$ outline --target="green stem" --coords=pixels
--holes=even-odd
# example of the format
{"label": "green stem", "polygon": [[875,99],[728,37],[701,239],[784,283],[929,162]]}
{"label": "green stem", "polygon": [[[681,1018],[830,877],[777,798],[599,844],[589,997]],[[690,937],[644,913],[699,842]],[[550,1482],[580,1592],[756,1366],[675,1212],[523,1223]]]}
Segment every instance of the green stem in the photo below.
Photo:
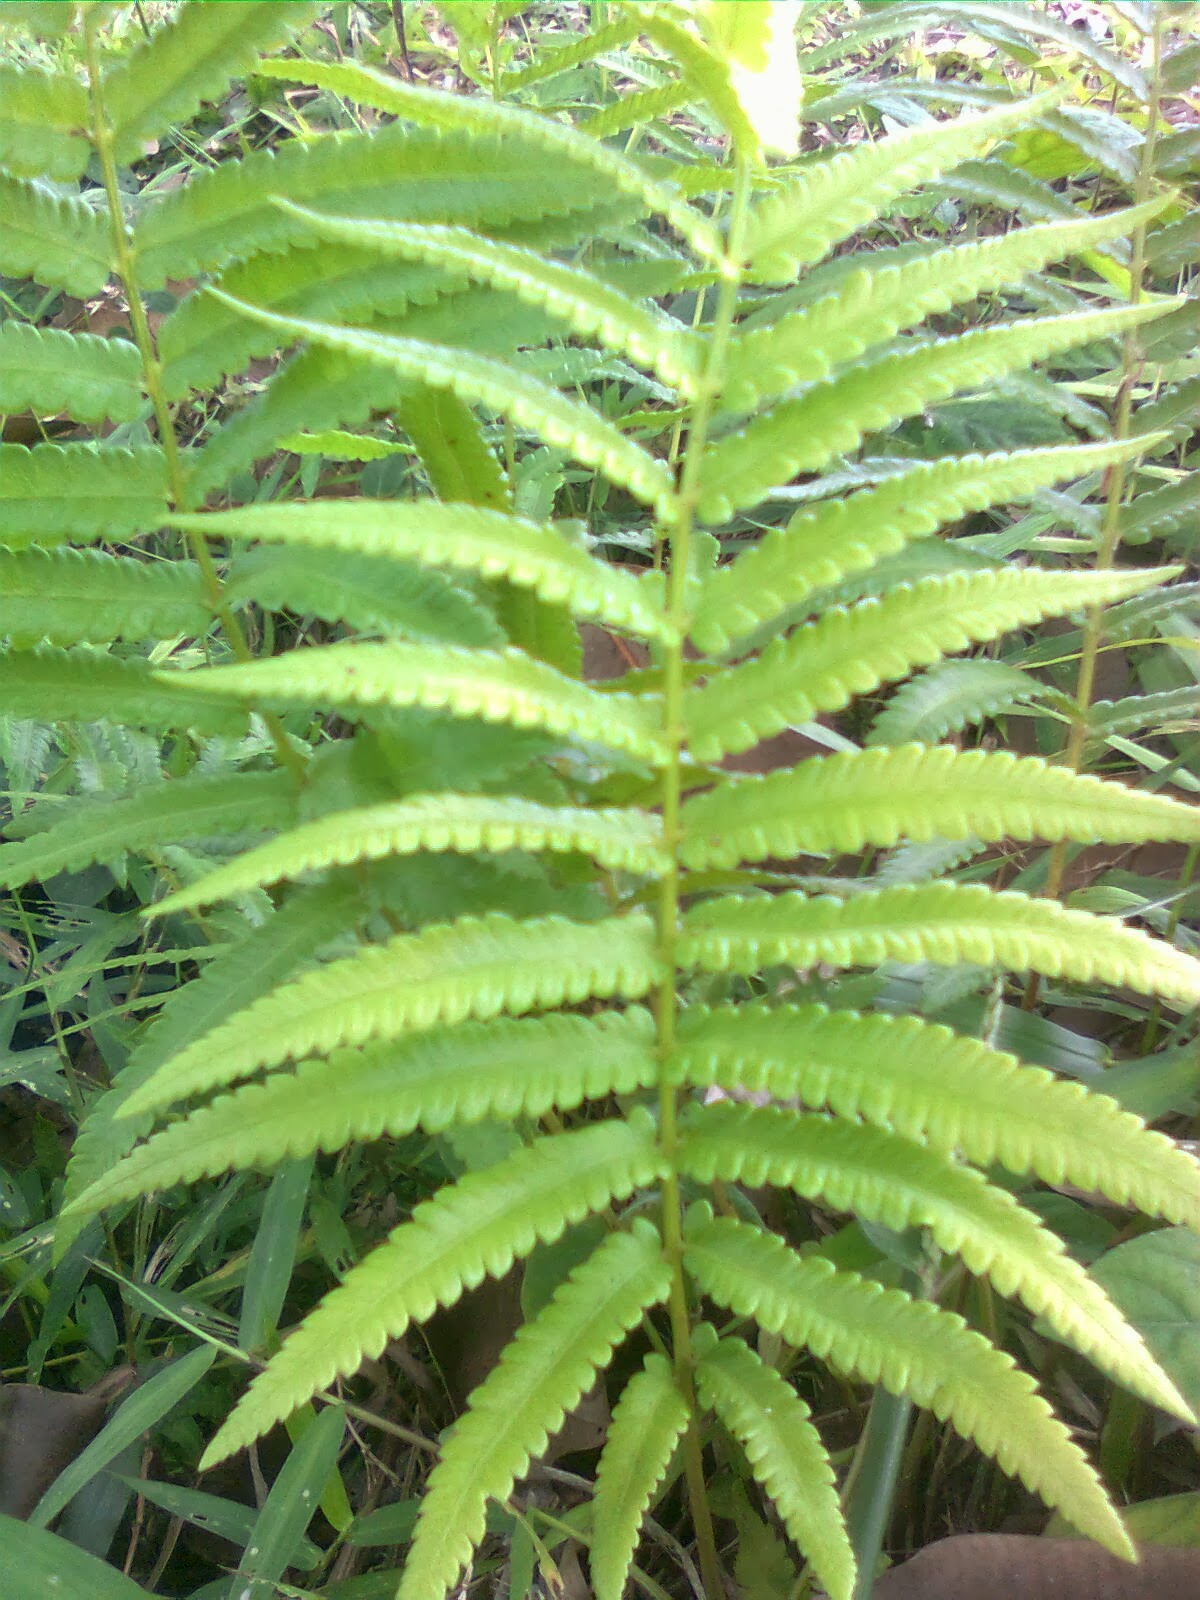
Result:
{"label": "green stem", "polygon": [[[1200,857],[1200,845],[1192,845],[1188,850],[1176,882],[1174,899],[1163,934],[1167,943],[1174,943],[1183,912],[1185,902],[1194,879]],[[1141,1054],[1148,1055],[1155,1049],[1162,1020],[1162,1003],[1157,997],[1153,1003],[1143,1033],[1139,1048]]]}
{"label": "green stem", "polygon": [[[1061,762],[1075,772],[1080,770],[1083,760],[1099,655],[1103,641],[1104,607],[1089,607],[1084,626],[1071,725]],[[1162,21],[1159,8],[1153,8],[1152,55],[1146,136],[1142,146],[1134,193],[1136,205],[1149,199],[1153,179],[1161,94]],[[1120,543],[1121,514],[1129,475],[1129,462],[1122,460],[1107,468],[1104,481],[1104,505],[1096,570],[1103,571],[1113,568]],[[1130,328],[1123,339],[1121,369],[1112,431],[1113,439],[1123,442],[1130,437],[1134,388],[1142,360],[1140,332]],[[1131,234],[1130,305],[1141,302],[1144,287],[1146,226],[1142,221]],[[1062,840],[1052,846],[1044,891],[1046,898],[1060,897],[1067,861],[1068,841]],[[1032,974],[1026,987],[1024,1009],[1035,1006],[1039,989],[1038,975]]]}
{"label": "green stem", "polygon": [[[141,358],[144,382],[153,409],[166,465],[170,497],[174,510],[191,510],[183,462],[162,380],[162,368],[137,282],[135,252],[123,217],[112,131],[104,111],[96,38],[99,17],[93,8],[86,15],[85,35],[94,146],[107,199],[115,266],[125,291],[134,338]],[[238,618],[224,598],[221,581],[207,543],[202,534],[188,534],[188,541],[204,582],[207,599],[239,663],[255,659]],[[298,781],[304,776],[306,762],[291,744],[277,713],[263,713],[280,762]]]}
{"label": "green stem", "polygon": [[688,622],[692,535],[699,489],[699,475],[715,399],[721,386],[742,268],[742,247],[750,194],[750,170],[744,160],[738,164],[727,255],[709,340],[706,365],[694,411],[670,529],[670,568],[666,606],[675,637],[664,653],[664,729],[669,751],[662,784],[663,831],[670,864],[659,886],[658,937],[663,976],[656,999],[659,1064],[659,1139],[669,1170],[662,1183],[662,1224],[665,1255],[671,1270],[670,1316],[676,1378],[692,1417],[684,1442],[685,1474],[703,1581],[711,1600],[719,1600],[724,1592],[704,1474],[701,1437],[696,1418],[690,1312],[683,1269],[682,1202],[675,1162],[678,1139],[679,1094],[672,1075],[677,1009],[676,966],[679,925],[682,759],[685,737],[683,708],[685,686],[683,644]]}
{"label": "green stem", "polygon": [[913,1406],[912,1401],[879,1387],[875,1391],[855,1460],[851,1483],[847,1484],[846,1527],[855,1558],[857,1573],[854,1600],[870,1600],[875,1580],[875,1572],[891,1514]]}

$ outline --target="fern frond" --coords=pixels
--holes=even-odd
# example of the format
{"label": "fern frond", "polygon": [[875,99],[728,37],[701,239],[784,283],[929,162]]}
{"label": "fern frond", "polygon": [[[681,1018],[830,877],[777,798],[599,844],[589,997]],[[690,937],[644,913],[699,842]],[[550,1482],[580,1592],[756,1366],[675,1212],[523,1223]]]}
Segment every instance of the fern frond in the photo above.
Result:
{"label": "fern frond", "polygon": [[205,635],[212,622],[212,613],[198,568],[187,562],[153,564],[131,558],[117,558],[102,552],[32,547],[21,551],[0,550],[0,634],[31,641],[45,640],[54,644],[101,643],[116,639],[169,638],[180,635]]}
{"label": "fern frond", "polygon": [[105,72],[101,85],[102,103],[112,126],[115,154],[121,162],[131,162],[143,153],[144,144],[173,125],[186,122],[205,100],[219,100],[230,82],[255,67],[260,52],[275,48],[318,13],[320,7],[307,0],[244,0],[235,7],[183,7]]}
{"label": "fern frond", "polygon": [[775,963],[804,968],[823,963],[840,968],[893,960],[951,965],[966,962],[1040,972],[1084,983],[1102,981],[1193,1003],[1200,999],[1200,962],[1164,943],[1114,922],[1011,891],[994,892],[982,886],[937,883],[862,892],[847,899],[786,893],[770,898],[735,897],[699,904],[685,914],[679,959],[710,971],[750,973]]}
{"label": "fern frond", "polygon": [[45,414],[65,411],[81,421],[127,421],[137,416],[144,403],[140,388],[141,364],[136,346],[131,341],[38,328],[10,319],[0,323],[0,411],[9,412],[32,410]]}
{"label": "fern frond", "polygon": [[[540,1241],[555,1241],[567,1226],[661,1176],[664,1164],[647,1117],[636,1122],[605,1121],[521,1147],[501,1162],[467,1175],[426,1201],[333,1290],[286,1341],[279,1355],[255,1382],[205,1453],[206,1466],[250,1443],[338,1377],[351,1374],[413,1322],[426,1320],[438,1306],[450,1306],[487,1276],[501,1276]],[[102,1183],[78,1198],[75,1206],[86,1211],[107,1203]]]}
{"label": "fern frond", "polygon": [[1050,223],[939,250],[897,263],[884,262],[852,271],[835,292],[772,323],[733,337],[721,389],[724,409],[747,410],[794,387],[826,379],[839,364],[857,359],[862,353],[933,314],[1012,283],[1050,263],[1133,231],[1162,210],[1165,201],[1156,199],[1141,206],[1078,222]]}
{"label": "fern frond", "polygon": [[[143,215],[135,234],[139,281],[156,288],[169,278],[211,271],[261,252],[316,244],[306,226],[273,203],[281,197],[315,208],[382,219],[477,226],[492,231],[544,217],[577,215],[584,220],[595,207],[611,203],[612,195],[599,175],[574,167],[543,165],[538,141],[528,138],[523,117],[520,129],[501,143],[468,132],[376,127],[370,134],[336,133],[284,144],[277,152],[260,151],[212,169],[166,197]],[[256,70],[268,75],[269,62],[262,61]],[[436,96],[454,103],[463,96]],[[534,119],[534,130],[550,125]]]}
{"label": "fern frond", "polygon": [[15,444],[0,444],[0,521],[5,545],[15,549],[29,543],[52,545],[72,541],[119,540],[160,526],[166,515],[166,470],[163,454],[158,447],[143,446],[132,449],[112,449],[83,443],[62,445],[40,444],[31,449]]}
{"label": "fern frond", "polygon": [[798,473],[819,470],[836,454],[855,450],[867,433],[884,429],[940,400],[990,382],[1077,345],[1112,336],[1174,309],[1178,302],[1166,301],[1042,318],[1029,318],[944,339],[935,339],[855,365],[835,378],[814,385],[803,396],[782,402],[708,448],[701,465],[698,513],[708,523],[726,522],[738,510],[758,504],[773,487],[785,484]]}
{"label": "fern frond", "polygon": [[699,349],[689,330],[664,314],[638,304],[609,283],[584,270],[547,259],[534,250],[489,239],[463,228],[416,225],[330,216],[285,203],[286,208],[304,221],[319,238],[338,244],[365,248],[390,258],[431,265],[451,277],[500,288],[546,310],[580,339],[598,338],[608,351],[620,350],[688,397],[695,396],[698,381]]}
{"label": "fern frond", "polygon": [[231,1170],[269,1167],[279,1161],[387,1136],[399,1137],[420,1126],[431,1132],[496,1117],[539,1116],[552,1109],[564,1110],[611,1093],[629,1093],[654,1083],[656,1063],[652,1021],[646,1010],[633,1008],[589,1018],[559,1015],[463,1024],[303,1062],[294,1073],[282,1072],[219,1097],[157,1133],[110,1169],[96,1175],[70,1206],[71,1217],[91,1214],[126,1199]]}
{"label": "fern frond", "polygon": [[[807,1406],[785,1379],[739,1338],[712,1339],[711,1328],[698,1332],[695,1379],[699,1396],[741,1444],[754,1475],[781,1516],[789,1534],[831,1600],[853,1600],[857,1567],[843,1516],[833,1466]],[[710,1335],[711,1348],[705,1348],[704,1332]]]}
{"label": "fern frond", "polygon": [[252,704],[321,704],[344,708],[413,705],[446,710],[453,716],[539,728],[605,745],[658,765],[664,758],[664,742],[645,702],[627,694],[600,694],[516,650],[492,652],[398,643],[363,644],[347,642],[240,665],[155,675],[158,681],[201,696],[225,697]]}
{"label": "fern frond", "polygon": [[133,1115],[244,1077],[265,1066],[442,1024],[577,1003],[592,996],[639,998],[661,977],[649,918],[637,914],[584,925],[556,916],[519,921],[500,912],[427,927],[334,961],[278,989],[187,1047],[129,1101],[122,1114]]}
{"label": "fern frond", "polygon": [[1093,1469],[1025,1372],[956,1314],[834,1267],[819,1256],[802,1260],[777,1236],[732,1219],[714,1219],[707,1207],[696,1206],[687,1217],[684,1263],[703,1291],[719,1303],[863,1379],[910,1398],[943,1419],[1051,1505],[1061,1509],[1077,1528],[1130,1560],[1133,1548]]}
{"label": "fern frond", "polygon": [[43,646],[30,651],[0,650],[0,714],[52,723],[66,720],[124,722],[136,728],[192,728],[205,733],[239,734],[244,729],[246,716],[239,708],[192,693],[179,694],[155,672],[143,658],[121,659],[84,646],[70,651]]}
{"label": "fern frond", "polygon": [[1057,481],[1085,475],[1144,452],[1157,440],[1153,435],[1130,440],[946,459],[923,463],[845,499],[831,499],[795,515],[784,528],[768,532],[733,563],[710,574],[698,598],[691,634],[702,651],[718,653],[808,598],[816,590],[832,586],[968,513],[1011,501],[1022,501]]}
{"label": "fern frond", "polygon": [[597,1469],[589,1561],[590,1574],[596,1600],[621,1600],[643,1520],[689,1420],[688,1406],[677,1385],[669,1361],[661,1354],[649,1353],[643,1365],[626,1386],[614,1408]]}
{"label": "fern frond", "polygon": [[[136,1045],[115,1082],[92,1105],[74,1140],[66,1180],[66,1197],[69,1202],[108,1173],[150,1128],[152,1119],[146,1115],[125,1119],[120,1113],[127,1100],[168,1061],[194,1039],[218,1027],[229,1015],[247,1007],[363,919],[367,909],[355,886],[342,878],[294,894],[287,903],[207,962],[198,975],[170,996],[157,1019]],[[60,1253],[69,1241],[67,1225],[59,1222],[55,1244]],[[74,1213],[76,1229],[82,1214]]]}
{"label": "fern frond", "polygon": [[[527,143],[532,170],[543,178],[560,171],[581,188],[608,189],[637,202],[643,209],[660,212],[700,255],[713,262],[723,255],[719,233],[709,219],[685,203],[674,189],[649,177],[636,163],[565,124],[483,98],[451,95],[419,87],[357,63],[260,62],[260,73],[335,90],[349,99],[415,122],[508,144]],[[521,160],[515,151],[509,159]],[[536,205],[527,214],[537,215]]]}
{"label": "fern frond", "polygon": [[343,623],[367,633],[398,635],[417,643],[493,647],[505,644],[504,631],[488,607],[441,573],[385,557],[310,548],[259,547],[242,553],[233,563],[223,590],[227,603],[251,601],[269,610],[288,611]]}
{"label": "fern frond", "polygon": [[[569,399],[550,386],[501,361],[460,348],[296,318],[281,317],[237,301],[235,308],[247,317],[277,328],[282,334],[362,358],[401,377],[449,391],[465,401],[481,404],[539,433],[548,443],[569,452],[573,457],[604,472],[613,482],[654,508],[666,508],[674,490],[665,466],[588,407]],[[222,298],[222,290],[207,291]]]}
{"label": "fern frond", "polygon": [[959,1256],[973,1273],[987,1275],[1001,1294],[1018,1296],[1033,1312],[1043,1314],[1059,1335],[1140,1396],[1182,1416],[1190,1414],[1186,1402],[1149,1353],[1142,1338],[1066,1250],[1063,1241],[1005,1190],[990,1184],[973,1168],[955,1163],[917,1143],[878,1128],[772,1108],[722,1103],[689,1109],[676,1155],[681,1171],[702,1182],[723,1181],[778,1185],[899,1231],[909,1227],[925,1228],[943,1249]]}
{"label": "fern frond", "polygon": [[913,743],[890,749],[854,751],[808,760],[793,769],[757,777],[745,777],[695,796],[683,806],[680,858],[690,869],[731,868],[742,862],[861,850],[865,846],[890,847],[902,840],[977,838],[986,843],[1011,837],[1094,842],[1200,841],[1200,812],[1194,806],[1081,774],[1034,757]]}
{"label": "fern frond", "polygon": [[440,1460],[429,1481],[396,1600],[435,1600],[454,1582],[484,1531],[487,1499],[502,1499],[609,1360],[612,1352],[647,1309],[666,1300],[671,1282],[658,1234],[646,1219],[635,1219],[631,1232],[612,1234],[569,1278],[535,1319],[523,1325],[491,1374],[472,1394],[467,1411],[443,1440]]}
{"label": "fern frond", "polygon": [[811,160],[782,190],[759,201],[751,212],[746,238],[746,254],[753,282],[791,284],[801,267],[820,261],[832,246],[879,216],[893,198],[926,183],[955,165],[985,152],[999,138],[1027,124],[1050,99],[1040,96],[952,122],[923,126],[823,159]]}
{"label": "fern frond", "polygon": [[1128,596],[1168,580],[1173,570],[1079,573],[1010,569],[950,574],[899,587],[881,599],[869,599],[849,608],[833,608],[818,620],[770,643],[757,657],[711,678],[706,686],[688,691],[685,713],[691,753],[704,762],[744,750],[786,728],[812,719],[820,712],[839,710],[855,697],[949,654],[1050,616]]}
{"label": "fern frond", "polygon": [[592,809],[544,806],[517,798],[435,793],[329,814],[291,830],[268,845],[248,851],[147,910],[159,915],[207,904],[313,870],[423,851],[490,852],[517,850],[582,852],[610,869],[660,877],[668,868],[660,821],[654,814],[630,809]]}
{"label": "fern frond", "polygon": [[167,844],[286,826],[296,811],[295,786],[287,773],[281,771],[184,778],[141,788],[122,796],[106,795],[71,801],[52,813],[61,818],[45,831],[16,842],[0,845],[0,886],[8,888],[47,879],[62,871],[79,871],[92,863],[112,861],[125,851],[145,852]]}
{"label": "fern frond", "polygon": [[391,501],[353,500],[263,505],[174,519],[174,525],[217,538],[276,541],[295,547],[336,550],[396,559],[416,559],[432,566],[471,572],[533,590],[544,600],[567,605],[575,615],[598,620],[611,627],[670,642],[673,636],[659,589],[589,555],[556,528],[474,505]]}
{"label": "fern frond", "polygon": [[60,196],[39,184],[18,179],[0,171],[0,273],[17,278],[31,277],[49,287],[62,289],[84,300],[98,294],[109,277],[111,247],[107,220],[103,213],[74,197]]}
{"label": "fern frond", "polygon": [[[320,249],[299,246],[279,253],[264,253],[226,268],[219,285],[232,297],[288,315],[366,320],[375,312],[398,316],[414,305],[434,303],[441,287],[433,269],[399,266],[371,252],[326,245]],[[277,342],[273,331],[251,322],[211,296],[199,291],[189,295],[162,321],[157,338],[165,394],[175,400],[190,390],[212,386],[223,374],[242,371],[251,358],[270,354]]]}
{"label": "fern frond", "polygon": [[899,687],[872,724],[866,743],[871,746],[890,746],[916,741],[933,743],[962,728],[982,722],[1017,705],[1044,697],[1048,687],[1030,674],[1001,661],[981,657],[940,662]]}
{"label": "fern frond", "polygon": [[85,131],[89,119],[86,87],[77,79],[67,74],[0,62],[0,164],[17,177],[44,178],[67,184],[81,177],[91,151]]}
{"label": "fern frond", "polygon": [[1017,1174],[1032,1172],[1050,1185],[1071,1184],[1176,1223],[1200,1226],[1200,1166],[1173,1141],[1149,1129],[1105,1095],[1020,1062],[1014,1056],[915,1017],[833,1011],[819,1005],[771,1008],[757,1003],[709,1009],[696,1007],[681,1016],[673,1073],[682,1084],[770,1094],[776,1100],[801,1099],[806,1105],[885,1128],[951,1156],[956,1150],[981,1167],[998,1162]]}

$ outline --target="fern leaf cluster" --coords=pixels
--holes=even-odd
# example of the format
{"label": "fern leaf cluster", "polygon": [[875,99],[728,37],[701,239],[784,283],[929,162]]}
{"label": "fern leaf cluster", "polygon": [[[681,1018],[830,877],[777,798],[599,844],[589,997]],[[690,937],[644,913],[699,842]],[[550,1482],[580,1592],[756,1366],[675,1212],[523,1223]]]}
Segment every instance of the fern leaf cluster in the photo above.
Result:
{"label": "fern leaf cluster", "polygon": [[[1062,307],[941,336],[924,319],[1156,223],[1160,201],[951,248],[864,254],[841,277],[796,279],[889,206],[1031,124],[1048,102],[1015,102],[769,170],[752,66],[767,6],[723,22],[637,6],[555,56],[553,71],[644,38],[670,70],[655,103],[686,85],[734,145],[723,169],[620,154],[592,130],[504,101],[436,92],[352,63],[260,58],[314,14],[311,5],[189,5],[87,86],[22,70],[0,125],[0,270],[81,295],[115,284],[133,307],[169,280],[198,280],[155,334],[138,315],[133,343],[0,325],[0,404],[132,425],[153,414],[158,441],[0,445],[0,716],[52,724],[149,730],[169,764],[148,787],[33,807],[0,849],[0,882],[13,885],[138,855],[163,877],[155,914],[182,937],[206,905],[226,945],[164,1009],[81,1131],[60,1223],[64,1242],[97,1212],[181,1184],[381,1138],[503,1120],[515,1146],[499,1163],[444,1182],[291,1331],[209,1445],[205,1465],[249,1444],[405,1331],[588,1217],[603,1217],[603,1239],[523,1326],[443,1441],[399,1585],[404,1600],[433,1600],[457,1582],[501,1502],[629,1334],[641,1329],[595,1483],[591,1577],[602,1600],[620,1596],[645,1512],[724,1429],[833,1600],[851,1600],[857,1578],[832,1462],[796,1386],[763,1360],[748,1328],[713,1331],[711,1305],[932,1410],[1093,1536],[1128,1555],[1126,1534],[1086,1456],[1009,1354],[951,1312],[799,1252],[768,1229],[680,1198],[762,1183],[891,1229],[919,1228],[1132,1391],[1187,1419],[1189,1406],[1114,1305],[1024,1202],[981,1168],[1074,1183],[1171,1220],[1200,1225],[1200,1166],[1110,1100],[931,1021],[772,1001],[774,979],[907,962],[1129,987],[1181,1006],[1200,1002],[1200,962],[1180,945],[1107,917],[975,883],[889,881],[879,873],[775,893],[753,866],[917,843],[1198,841],[1196,812],[1179,801],[1035,759],[937,745],[961,705],[1010,708],[1045,688],[1030,668],[949,658],[1041,622],[1113,604],[1132,628],[1171,598],[1179,569],[968,563],[895,570],[961,518],[1121,468],[1162,441],[1161,416],[1129,439],[943,455],[869,481],[849,461],[871,435],[1101,340],[1150,335],[1176,300],[1112,305],[1103,279]],[[263,83],[294,82],[395,120],[245,154],[139,205],[132,223],[36,182],[124,161],[255,62]],[[346,459],[414,460],[403,494],[294,494],[244,505],[247,470],[299,436]],[[713,765],[922,669],[930,670],[878,719],[870,743],[752,778]],[[542,462],[582,465],[622,521],[655,542],[654,571],[604,560],[536,489]],[[171,434],[172,405],[291,347],[245,407],[193,444]],[[650,645],[616,684],[581,681],[580,622]],[[720,565],[714,529],[734,538],[802,475],[805,506]],[[646,408],[607,406],[569,373],[617,370]],[[687,288],[703,296],[692,327],[653,300]],[[651,404],[679,424],[664,461]],[[705,1105],[714,1094],[769,1096],[776,1105]],[[508,77],[513,94],[544,78],[539,62]],[[1118,707],[1097,711],[1098,733],[1125,727]]]}

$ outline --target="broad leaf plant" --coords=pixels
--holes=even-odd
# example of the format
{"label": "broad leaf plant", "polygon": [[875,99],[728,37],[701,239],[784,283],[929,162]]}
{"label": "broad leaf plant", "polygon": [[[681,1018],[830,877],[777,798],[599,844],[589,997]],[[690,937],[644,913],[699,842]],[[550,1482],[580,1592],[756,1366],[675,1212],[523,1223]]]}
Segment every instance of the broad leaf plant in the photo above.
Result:
{"label": "broad leaf plant", "polygon": [[[1096,1540],[1131,1555],[1121,1521],[1082,1449],[1014,1358],[954,1312],[793,1245],[762,1222],[739,1186],[766,1186],[926,1241],[1022,1304],[1117,1383],[1179,1418],[1190,1410],[1135,1331],[1004,1176],[1027,1175],[1200,1227],[1200,1168],[1110,1099],[920,1018],[780,1000],[771,976],[929,962],[1132,988],[1184,1009],[1200,1000],[1200,962],[1137,927],[975,882],[886,883],[866,873],[781,888],[773,864],[934,840],[1200,841],[1194,809],[1034,758],[935,744],[842,748],[763,775],[739,775],[724,760],[976,645],[1170,584],[1176,569],[1004,567],[951,571],[839,604],[847,581],[964,517],[1138,458],[1156,435],[981,454],[924,461],[852,489],[820,489],[870,434],[1085,345],[1121,338],[1174,309],[1165,297],[1118,304],[1099,278],[1087,306],[940,335],[925,320],[1148,228],[1166,198],[959,243],[833,254],[896,201],[1021,132],[1048,103],[1018,101],[797,160],[791,46],[775,7],[627,7],[576,55],[644,35],[727,134],[725,164],[635,157],[552,116],[350,63],[261,56],[315,14],[306,4],[186,5],[123,58],[102,55],[103,7],[84,7],[86,73],[4,67],[0,270],[86,299],[109,287],[128,303],[132,340],[0,325],[1,404],[126,427],[112,439],[0,447],[4,655],[0,707],[12,723],[105,724],[161,739],[174,761],[125,793],[29,820],[0,851],[7,886],[139,852],[165,863],[175,886],[146,915],[217,928],[216,954],[166,1006],[78,1136],[59,1231],[64,1246],[93,1215],[200,1178],[420,1130],[501,1127],[504,1147],[426,1198],[291,1331],[208,1445],[204,1466],[244,1448],[430,1315],[592,1216],[602,1235],[518,1333],[441,1442],[398,1594],[428,1600],[455,1585],[484,1533],[487,1502],[505,1500],[570,1410],[630,1341],[595,1484],[589,1566],[599,1600],[621,1596],[646,1512],[674,1461],[685,1480],[707,1586],[720,1593],[704,1456],[717,1430],[732,1438],[831,1600],[851,1600],[857,1574],[831,1458],[786,1370],[795,1350],[930,1409]],[[248,70],[356,109],[349,126],[243,156],[129,206],[119,167]],[[253,498],[248,470],[285,443],[394,417],[424,474],[413,496]],[[578,524],[519,511],[513,452],[540,442],[591,473],[631,525],[655,530],[651,565],[606,562]],[[556,338],[646,373],[675,427],[665,455],[547,364],[529,358]],[[623,680],[582,681],[576,624],[597,625],[649,649]],[[282,350],[246,403],[196,437],[184,420],[233,375]],[[778,488],[801,478],[813,492],[727,560],[713,530],[750,526]],[[264,615],[324,618],[257,651]],[[145,297],[171,282],[182,298],[153,331]],[[91,161],[101,183],[84,198],[64,192]],[[687,289],[697,313],[680,321],[662,302]]]}

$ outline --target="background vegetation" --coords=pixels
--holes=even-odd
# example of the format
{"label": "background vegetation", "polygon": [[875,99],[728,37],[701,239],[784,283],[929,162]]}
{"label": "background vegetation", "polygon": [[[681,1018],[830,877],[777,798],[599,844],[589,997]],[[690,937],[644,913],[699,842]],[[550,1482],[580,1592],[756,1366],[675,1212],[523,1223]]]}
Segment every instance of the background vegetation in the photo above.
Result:
{"label": "background vegetation", "polygon": [[[51,1576],[96,1596],[393,1595],[440,1433],[513,1335],[608,1236],[613,1207],[548,1238],[417,1331],[378,1343],[359,1375],[203,1476],[202,1451],[282,1338],[422,1200],[513,1155],[522,1138],[607,1127],[584,1095],[636,1117],[638,1078],[541,1104],[362,1114],[350,1134],[183,1172],[182,1135],[164,1193],[115,1166],[152,1124],[120,1109],[173,1058],[282,983],[454,918],[567,916],[576,930],[655,905],[655,838],[545,816],[586,804],[591,818],[658,801],[636,731],[616,760],[593,721],[518,729],[471,721],[431,689],[430,661],[511,643],[559,674],[653,696],[669,685],[655,566],[673,575],[654,473],[685,464],[706,395],[677,332],[721,325],[720,271],[703,249],[738,210],[735,152],[762,138],[738,92],[736,42],[664,7],[489,4],[177,7],[149,4],[0,9],[0,630],[0,740],[7,842],[0,846],[3,1352],[0,1549],[16,1600],[45,1595]],[[912,178],[804,258],[739,289],[744,414],[790,389],[779,325],[829,293],[869,317],[894,269],[1039,224],[1095,224],[994,283],[929,301],[877,339],[896,358],[914,321],[939,338],[1130,305],[1079,339],[921,398],[738,490],[736,453],[700,492],[695,569],[727,568],[795,517],[948,457],[1084,447],[1062,472],[961,500],[868,561],[817,571],[818,615],[932,581],[986,586],[1015,571],[1048,574],[1062,600],[928,650],[760,726],[746,689],[747,735],[701,743],[683,788],[714,782],[718,836],[743,821],[714,765],[753,774],[912,743],[1034,756],[1186,802],[1199,787],[1195,457],[1200,49],[1189,4],[790,5],[803,87],[798,164],[1052,89],[983,144]],[[886,949],[871,959],[769,957],[689,979],[688,1002],[806,1004],[935,1024],[1104,1093],[1181,1140],[1192,1137],[1200,1063],[1187,991],[1053,965],[1014,979],[1006,954]],[[957,1313],[1036,1375],[1142,1541],[1200,1546],[1200,1488],[1192,1428],[1100,1374],[1055,1328],[1055,1307],[1018,1304],[888,1207],[739,1186],[779,1180],[742,1164],[716,1198],[814,1257]],[[1197,954],[1194,822],[1074,831],[1046,806],[1030,826],[896,826],[882,839],[835,828],[817,844],[765,824],[761,845],[684,861],[686,894],[879,891],[946,883],[1043,895]],[[793,1379],[837,1466],[864,1596],[879,1548],[898,1559],[950,1531],[1044,1531],[1041,1503],[938,1416],[813,1361],[770,1328],[747,1336],[764,1369]],[[649,1595],[712,1592],[714,1561],[747,1597],[799,1593],[838,1563],[798,1541],[786,1494],[753,1469],[755,1438],[703,1433],[690,1464],[669,1429],[633,1579]],[[1200,1241],[1125,1209],[1139,1191],[1018,1166],[1000,1179],[1110,1292],[1192,1409],[1200,1408]],[[472,1571],[486,1592],[587,1594],[597,1453],[641,1346],[588,1395],[489,1517]],[[554,525],[588,575],[469,553],[427,567],[357,539],[287,543],[265,523],[181,521],[180,509],[430,497]],[[341,683],[207,699],[165,674],[358,641],[417,646],[409,708],[368,709]],[[578,129],[601,153],[591,174],[519,130],[460,137],[336,74],[354,66]],[[697,649],[749,657],[815,612],[786,560],[719,612]],[[262,201],[267,189],[328,214],[471,225],[498,250],[467,268],[447,240],[369,241]],[[378,843],[343,844],[322,820],[437,789],[468,798],[461,818],[405,816]],[[362,365],[336,339],[344,327],[461,350],[459,373]],[[423,152],[407,188],[388,170],[338,189],[344,154],[411,135]],[[502,245],[589,271],[614,297],[581,310],[559,280],[523,281]],[[307,823],[318,829],[309,857],[246,870],[244,851]],[[507,362],[511,393],[463,388],[479,354]],[[196,47],[198,11],[232,18],[209,71]],[[559,931],[517,964],[588,961]],[[547,388],[610,430],[583,450],[576,413],[550,414]],[[573,990],[565,977],[569,1028],[618,984]],[[710,1533],[684,1487],[702,1450]],[[651,1173],[612,1194],[650,1211]],[[628,171],[668,199],[649,217]],[[787,161],[754,180],[765,201]],[[220,1073],[191,1054],[202,1092]],[[187,894],[222,863],[234,876]]]}

